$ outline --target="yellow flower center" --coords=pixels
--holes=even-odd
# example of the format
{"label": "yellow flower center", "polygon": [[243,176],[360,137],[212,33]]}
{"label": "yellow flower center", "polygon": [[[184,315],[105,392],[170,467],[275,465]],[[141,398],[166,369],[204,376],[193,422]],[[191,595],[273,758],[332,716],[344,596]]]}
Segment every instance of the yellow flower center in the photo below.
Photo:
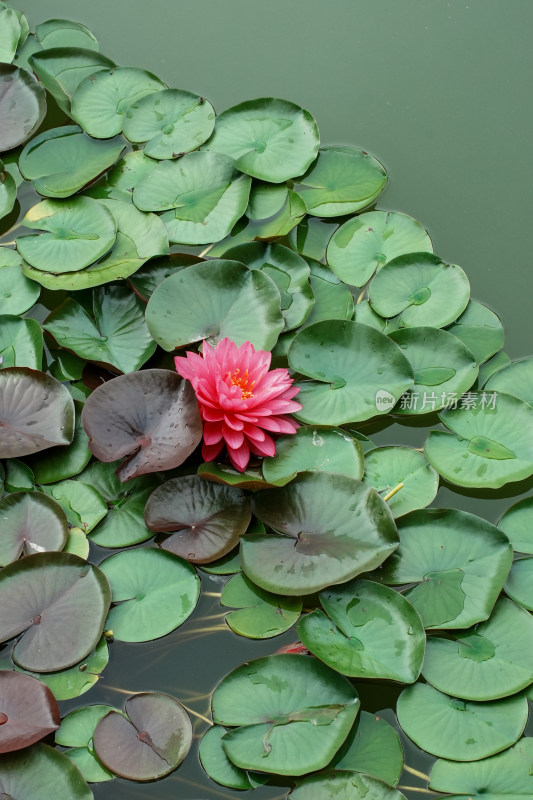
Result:
{"label": "yellow flower center", "polygon": [[231,382],[231,384],[240,388],[242,394],[241,399],[247,399],[253,396],[253,388],[256,381],[249,381],[248,370],[246,370],[243,376],[239,378],[240,369],[238,368],[232,373],[228,372],[227,377]]}

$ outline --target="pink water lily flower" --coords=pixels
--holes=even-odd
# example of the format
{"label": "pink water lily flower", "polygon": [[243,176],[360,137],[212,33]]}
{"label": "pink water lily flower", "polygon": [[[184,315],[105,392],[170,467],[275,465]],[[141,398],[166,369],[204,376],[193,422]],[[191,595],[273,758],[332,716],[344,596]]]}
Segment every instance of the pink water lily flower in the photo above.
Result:
{"label": "pink water lily flower", "polygon": [[298,393],[299,388],[295,387],[287,369],[280,368],[269,371],[272,353],[255,349],[249,341],[239,347],[226,337],[213,348],[204,340],[201,355],[189,352],[183,357],[175,357],[176,370],[184,378],[190,381],[196,393],[203,422],[203,440],[202,455],[205,461],[213,461],[225,446],[232,464],[237,470],[243,472],[248,464],[251,453],[261,456],[274,456],[276,444],[268,432],[276,434],[296,433],[298,423],[286,415],[301,409],[301,405],[291,399]]}

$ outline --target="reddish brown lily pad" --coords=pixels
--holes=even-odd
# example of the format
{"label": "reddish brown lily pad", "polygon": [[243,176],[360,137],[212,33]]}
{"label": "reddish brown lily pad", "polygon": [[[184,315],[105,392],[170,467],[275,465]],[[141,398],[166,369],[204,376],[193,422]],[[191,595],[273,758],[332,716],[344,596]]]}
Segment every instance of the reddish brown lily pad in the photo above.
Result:
{"label": "reddish brown lily pad", "polygon": [[60,727],[60,714],[58,705],[50,689],[34,677],[22,673],[1,670],[0,675],[0,753],[7,753],[27,747]]}

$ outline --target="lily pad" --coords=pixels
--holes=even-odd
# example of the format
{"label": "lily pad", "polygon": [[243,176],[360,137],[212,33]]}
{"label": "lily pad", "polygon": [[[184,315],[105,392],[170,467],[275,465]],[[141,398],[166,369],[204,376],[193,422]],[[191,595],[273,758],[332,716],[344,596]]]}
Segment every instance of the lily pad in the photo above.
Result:
{"label": "lily pad", "polygon": [[326,261],[326,256],[327,246],[333,234],[339,227],[339,223],[319,218],[306,216],[289,234],[289,238],[292,248],[306,258],[308,258],[319,261]]}
{"label": "lily pad", "polygon": [[514,361],[500,370],[489,379],[484,387],[487,392],[502,392],[522,400],[533,407],[533,358],[527,358],[518,361]]}
{"label": "lily pad", "polygon": [[65,753],[82,773],[88,782],[102,782],[110,779],[115,776],[101,764],[94,754],[92,739],[96,725],[104,716],[115,709],[107,705],[92,705],[73,710],[62,719],[61,724],[55,735],[55,742],[65,747],[72,748]]}
{"label": "lily pad", "polygon": [[92,33],[86,26],[79,22],[65,19],[51,19],[37,25],[35,31],[38,39],[44,48],[52,48],[64,46],[87,48],[94,50],[98,50],[98,43],[95,37]]}
{"label": "lily pad", "polygon": [[149,641],[166,635],[183,623],[193,611],[199,596],[200,584],[194,568],[187,562],[170,553],[153,548],[142,548],[123,552],[109,557],[99,565],[111,586],[113,597],[113,605],[107,618],[106,626],[113,631],[114,638],[121,641],[136,642]]}
{"label": "lily pad", "polygon": [[[269,488],[273,485],[278,485],[277,482],[273,484],[264,479],[261,467],[247,467],[244,472],[240,472],[233,468],[231,464],[210,462],[199,465],[197,474],[204,479],[218,484],[245,489],[253,490]],[[278,484],[283,485],[283,481]]]}
{"label": "lily pad", "polygon": [[0,539],[0,565],[4,566],[25,556],[46,551],[61,551],[67,540],[68,528],[66,516],[59,505],[52,499],[45,495],[34,492],[16,492],[0,500],[0,516],[2,520],[2,533]]}
{"label": "lily pad", "polygon": [[1,315],[0,320],[0,368],[11,367],[27,367],[34,370],[38,370],[42,367],[43,340],[41,328],[38,322],[33,319],[23,319],[13,315]]}
{"label": "lily pad", "polygon": [[268,780],[268,775],[259,773],[249,773],[235,766],[229,759],[224,750],[222,740],[227,731],[223,726],[213,725],[206,731],[201,740],[199,750],[199,755],[202,766],[212,780],[220,784],[231,788],[244,790],[255,788]]}
{"label": "lily pad", "polygon": [[514,694],[533,683],[533,617],[508,599],[499,599],[489,619],[473,628],[445,638],[428,637],[423,671],[424,678],[440,691],[463,699],[479,701],[494,700]]}
{"label": "lily pad", "polygon": [[34,474],[30,468],[23,462],[18,459],[10,458],[5,463],[5,475],[2,469],[2,475],[5,491],[10,493],[15,492],[24,492],[33,491],[35,482]]}
{"label": "lily pad", "polygon": [[423,661],[426,637],[419,614],[402,595],[373,581],[355,580],[336,588],[321,591],[320,601],[325,612],[317,610],[303,617],[298,626],[298,633],[302,642],[310,652],[331,667],[350,677],[387,679],[412,684],[419,676]]}
{"label": "lily pad", "polygon": [[16,11],[7,7],[2,2],[0,5],[0,61],[8,64],[12,62],[18,46],[21,33],[21,27]]}
{"label": "lily pad", "polygon": [[69,530],[67,541],[63,551],[67,553],[72,553],[87,561],[89,554],[89,541],[85,532],[80,528],[74,527]]}
{"label": "lily pad", "polygon": [[93,392],[87,400],[82,413],[82,424],[89,438],[90,449],[99,460],[109,462],[129,456],[118,468],[117,475],[122,482],[146,473],[160,471],[178,466],[193,452],[202,437],[202,427],[195,396],[191,384],[169,370],[154,370],[150,369],[121,376],[105,383]]}
{"label": "lily pad", "polygon": [[393,786],[398,784],[402,771],[404,761],[402,747],[398,733],[385,719],[362,710],[345,742],[334,758],[331,765],[336,770],[347,770],[363,773]]}
{"label": "lily pad", "polygon": [[[497,753],[515,743],[524,730],[528,714],[527,698],[522,694],[507,699],[483,703],[467,702],[450,697],[425,684],[416,684],[403,690],[397,702],[398,721],[407,735],[424,750],[440,757],[461,761],[475,761]],[[454,731],[453,737],[448,734],[449,729]]]}
{"label": "lily pad", "polygon": [[279,213],[286,203],[288,196],[288,188],[286,184],[273,184],[260,181],[253,181],[250,193],[249,203],[245,213],[250,220],[265,220]]}
{"label": "lily pad", "polygon": [[251,514],[246,495],[240,490],[205,481],[201,477],[194,475],[171,479],[156,489],[146,503],[145,514],[146,525],[153,531],[172,533],[162,544],[163,549],[194,563],[207,563],[221,557],[233,549],[249,525]]}
{"label": "lily pad", "polygon": [[42,490],[58,502],[66,514],[70,525],[81,528],[84,533],[88,533],[107,515],[107,506],[104,499],[95,489],[77,480],[64,480],[53,484],[42,486]]}
{"label": "lily pad", "polygon": [[478,365],[471,351],[458,339],[448,332],[432,327],[412,327],[391,332],[389,336],[402,350],[412,367],[414,375],[414,384],[402,397],[395,413],[409,415],[431,413],[455,402],[474,384],[478,375]]}
{"label": "lily pad", "polygon": [[340,770],[305,778],[288,796],[288,800],[406,800],[401,792],[370,776],[347,771]]}
{"label": "lily pad", "polygon": [[172,159],[197,148],[211,136],[215,123],[215,113],[211,104],[204,98],[186,91],[174,89],[167,89],[148,95],[128,107],[124,116],[123,131],[128,140],[135,143],[145,143],[144,150],[146,155],[155,159]]}
{"label": "lily pad", "polygon": [[[30,673],[48,686],[58,701],[72,699],[85,693],[96,684],[109,659],[108,649],[105,639],[102,638],[94,650],[79,663],[70,668],[52,673]],[[16,665],[15,669],[20,670]]]}
{"label": "lily pad", "polygon": [[44,744],[36,744],[15,753],[0,757],[0,790],[6,798],[31,798],[31,800],[48,800],[52,797],[56,800],[93,800],[93,795],[81,774],[67,756]]}
{"label": "lily pad", "polygon": [[533,611],[533,557],[516,560],[513,564],[504,588],[507,595],[517,603],[530,611]]}
{"label": "lily pad", "polygon": [[319,321],[336,319],[347,320],[352,319],[354,312],[354,298],[349,290],[329,268],[314,260],[308,259],[311,273],[309,279],[315,300],[314,305],[301,327],[307,327]]}
{"label": "lily pad", "polygon": [[0,716],[2,723],[0,730],[0,753],[6,753],[26,748],[57,729],[60,724],[60,714],[58,705],[52,693],[45,684],[28,675],[10,671],[0,671]]}
{"label": "lily pad", "polygon": [[36,482],[40,484],[49,484],[72,477],[79,474],[89,461],[92,455],[88,447],[88,439],[81,425],[81,405],[80,401],[75,401],[76,416],[74,436],[70,445],[51,448],[44,452],[30,457],[27,461],[34,474]]}
{"label": "lily pad", "polygon": [[506,579],[512,559],[512,550],[507,539],[494,525],[475,515],[451,509],[432,509],[415,511],[397,521],[401,545],[376,574],[380,581],[390,585],[417,584],[404,595],[420,614],[426,628],[455,629],[467,628],[488,618]]}
{"label": "lily pad", "polygon": [[332,235],[327,248],[327,260],[330,267],[344,283],[361,287],[387,262],[405,253],[433,252],[433,245],[428,233],[420,223],[407,215],[396,212],[375,211],[362,214],[347,221]]}
{"label": "lily pad", "polygon": [[319,133],[315,120],[309,112],[288,101],[272,98],[262,98],[244,102],[225,111],[217,117],[215,132],[203,148],[230,156],[240,171],[256,178],[275,183],[280,183],[303,173],[316,157],[319,145]]}
{"label": "lily pad", "polygon": [[4,568],[0,574],[0,595],[3,611],[0,623],[0,640],[4,641],[23,633],[12,652],[15,663],[30,671],[47,672],[60,670],[73,665],[89,654],[100,638],[111,598],[108,582],[100,570],[74,555],[62,553],[40,553],[27,557]]}
{"label": "lily pad", "polygon": [[82,196],[66,200],[44,200],[29,210],[23,222],[26,227],[38,229],[41,233],[22,236],[17,239],[17,248],[25,260],[32,266],[41,271],[54,273],[75,272],[84,268],[105,254],[114,244],[117,233],[117,224],[110,211],[96,200]]}
{"label": "lily pad", "polygon": [[475,356],[477,363],[481,364],[496,353],[504,344],[504,332],[502,324],[498,316],[488,307],[474,300],[470,300],[466,308],[456,321],[447,330],[461,340]]}
{"label": "lily pad", "polygon": [[26,455],[57,445],[66,445],[71,442],[74,431],[74,404],[68,389],[52,377],[41,372],[22,367],[14,367],[0,370],[0,428],[2,432],[2,443],[0,447],[0,458],[10,458]]}
{"label": "lily pad", "polygon": [[46,111],[45,90],[29,71],[9,64],[0,63],[0,152],[11,150],[29,139],[43,121]]}
{"label": "lily pad", "polygon": [[397,322],[400,327],[413,327],[426,326],[441,328],[453,322],[465,309],[469,300],[470,288],[467,276],[459,266],[446,264],[437,256],[430,253],[400,255],[384,266],[373,279],[369,289],[369,300],[374,310],[381,316],[387,318],[398,316]]}
{"label": "lily pad", "polygon": [[228,732],[221,740],[229,759],[238,767],[283,775],[300,775],[325,767],[348,735],[359,708],[359,701],[355,690],[347,680],[316,660],[297,655],[274,655],[244,664],[224,678],[212,695],[213,722],[227,726],[239,726]]}
{"label": "lily pad", "polygon": [[386,505],[373,490],[347,476],[323,472],[300,473],[293,482],[282,488],[257,493],[252,500],[252,512],[263,522],[278,532],[265,534],[249,534],[241,539],[241,559],[244,572],[254,583],[273,593],[294,596],[312,593],[332,584],[344,582],[381,564],[398,546],[397,533],[390,513]]}
{"label": "lily pad", "polygon": [[439,415],[442,421],[452,432],[431,431],[425,446],[426,457],[435,469],[447,480],[460,486],[498,488],[509,482],[523,479],[533,474],[533,407],[514,397],[502,392],[467,392],[462,398],[459,408],[446,410]]}
{"label": "lily pad", "polygon": [[[295,337],[288,353],[288,360],[291,368],[311,380],[300,382],[299,400],[304,408],[294,416],[306,423],[315,424],[341,425],[348,422],[365,420],[389,410],[413,381],[412,369],[399,347],[386,336],[371,328],[349,321],[329,320],[317,323],[300,331]],[[381,400],[386,401],[385,408]]]}
{"label": "lily pad", "polygon": [[239,635],[254,639],[264,639],[279,635],[289,629],[299,618],[302,607],[302,602],[301,598],[284,597],[267,592],[254,585],[245,575],[238,573],[229,579],[224,587],[220,600],[221,606],[232,607],[238,610],[226,614],[226,622],[231,629]]}
{"label": "lily pad", "polygon": [[11,174],[5,170],[4,170],[2,162],[0,160],[0,219],[8,215],[14,207],[17,195],[17,186],[15,181]]}
{"label": "lily pad", "polygon": [[22,314],[34,305],[39,298],[40,290],[39,285],[24,276],[20,267],[21,259],[19,254],[13,251],[2,248],[0,254],[0,314]]}
{"label": "lily pad", "polygon": [[[394,517],[398,518],[414,510],[427,507],[434,499],[438,490],[439,478],[437,473],[426,460],[423,453],[409,447],[389,446],[370,450],[365,456],[365,474],[362,480],[384,496],[391,495],[386,501]],[[395,493],[391,494],[397,488]]]}
{"label": "lily pad", "polygon": [[511,363],[511,358],[503,351],[501,350],[480,366],[478,381],[479,386],[484,387],[490,377],[504,367]]}
{"label": "lily pad", "polygon": [[163,280],[173,274],[182,270],[186,267],[202,262],[204,260],[192,254],[182,253],[172,253],[165,257],[152,259],[137,271],[134,276],[130,277],[129,282],[137,295],[143,300],[147,302],[155,290]]}
{"label": "lily pad", "polygon": [[93,319],[85,310],[82,305],[72,299],[67,299],[47,317],[43,325],[44,329],[51,334],[59,345],[72,351],[82,358],[115,367],[122,372],[132,372],[140,368],[155,352],[156,344],[151,337],[144,321],[144,304],[129,288],[121,286],[107,286],[96,289],[93,293]]}
{"label": "lily pad", "polygon": [[39,80],[52,95],[59,106],[66,114],[70,114],[72,97],[79,84],[86,78],[101,70],[113,68],[115,65],[113,61],[96,51],[88,48],[86,44],[82,47],[72,46],[52,47],[34,52],[30,57],[30,63],[32,68]]}
{"label": "lily pad", "polygon": [[193,265],[169,277],[160,284],[150,298],[146,311],[146,322],[153,337],[163,349],[170,351],[188,344],[206,339],[211,345],[227,336],[239,346],[249,340],[256,349],[271,350],[284,326],[280,308],[280,296],[275,282],[260,270],[250,270],[239,262],[228,260],[214,260]]}
{"label": "lily pad", "polygon": [[337,428],[325,428],[301,426],[294,435],[279,438],[276,444],[276,455],[263,460],[263,474],[266,481],[280,485],[293,479],[297,473],[307,471],[318,471],[338,473],[360,480],[364,472],[363,453],[359,443],[345,431]]}
{"label": "lily pad", "polygon": [[125,113],[129,107],[145,96],[168,87],[153,74],[141,69],[126,67],[104,69],[92,74],[79,83],[72,97],[71,116],[90,136],[97,138],[109,138],[121,132]]}
{"label": "lily pad", "polygon": [[122,777],[138,781],[154,780],[162,777],[176,768],[183,760],[189,751],[192,741],[192,726],[188,715],[183,707],[175,698],[165,694],[153,692],[144,692],[127,697],[125,704],[125,714],[112,710],[97,724],[93,738],[96,755],[109,770]]}
{"label": "lily pad", "polygon": [[513,550],[522,553],[533,554],[533,498],[528,497],[511,506],[503,515],[498,522],[498,526],[505,534],[513,546]]}

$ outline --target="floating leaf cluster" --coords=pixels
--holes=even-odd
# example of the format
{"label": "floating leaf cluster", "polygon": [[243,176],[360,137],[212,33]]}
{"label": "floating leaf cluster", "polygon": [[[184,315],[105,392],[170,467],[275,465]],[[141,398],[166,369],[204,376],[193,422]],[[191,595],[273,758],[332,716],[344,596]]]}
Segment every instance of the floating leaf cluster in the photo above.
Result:
{"label": "floating leaf cluster", "polygon": [[[496,313],[472,298],[464,269],[440,259],[424,226],[403,213],[375,209],[388,178],[383,164],[358,147],[321,146],[315,118],[293,102],[274,98],[251,99],[218,114],[206,98],[169,86],[144,69],[116,66],[84,24],[50,19],[31,32],[25,16],[0,2],[0,518],[0,795],[24,799],[90,800],[89,783],[113,780],[156,781],[178,767],[188,754],[194,734],[188,712],[175,697],[155,691],[129,695],[123,708],[90,702],[65,714],[59,703],[89,692],[103,674],[116,642],[150,642],[174,631],[191,616],[210,575],[223,584],[217,611],[237,635],[264,640],[293,629],[292,642],[223,676],[211,696],[211,723],[200,742],[199,758],[210,779],[232,790],[249,790],[271,783],[293,800],[402,800],[401,770],[416,745],[434,758],[428,785],[437,793],[490,800],[533,796],[532,738],[524,735],[533,692],[533,498],[511,505],[497,525],[465,511],[433,506],[440,483],[487,491],[528,479],[533,475],[533,359],[513,361],[502,351],[504,332]],[[272,367],[287,369],[298,390],[297,433],[275,432],[275,455],[252,458],[242,473],[233,468],[224,450],[205,464],[200,452],[203,425],[193,387],[174,371],[174,356],[200,352],[224,339],[272,353]],[[423,448],[371,441],[390,422],[432,427]],[[400,693],[395,710],[378,716],[360,708],[369,681]]]}

